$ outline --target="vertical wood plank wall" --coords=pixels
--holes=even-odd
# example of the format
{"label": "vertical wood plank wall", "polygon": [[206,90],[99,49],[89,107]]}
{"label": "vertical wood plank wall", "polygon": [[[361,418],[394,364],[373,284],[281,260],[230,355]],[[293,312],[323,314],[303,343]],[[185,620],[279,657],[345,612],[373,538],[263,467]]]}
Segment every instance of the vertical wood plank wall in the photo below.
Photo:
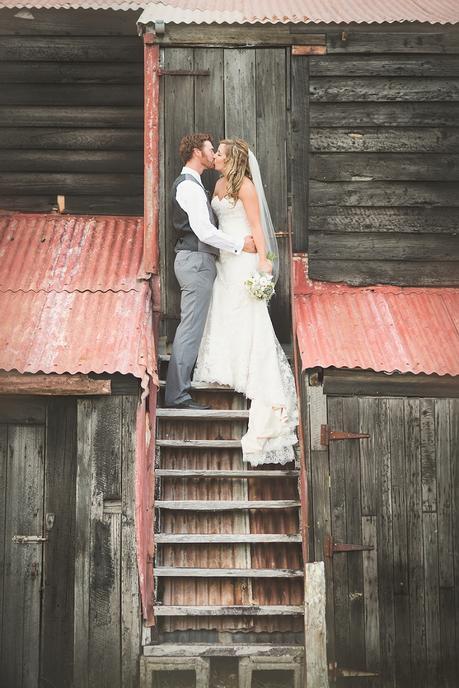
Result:
{"label": "vertical wood plank wall", "polygon": [[[288,200],[287,145],[288,138],[287,111],[289,97],[287,77],[289,66],[288,54],[284,48],[168,48],[162,48],[162,58],[165,69],[209,69],[209,76],[182,76],[164,77],[162,81],[162,139],[161,238],[161,273],[163,277],[162,306],[166,321],[171,322],[165,333],[172,338],[179,312],[179,288],[173,271],[175,236],[171,225],[170,208],[170,188],[182,165],[178,153],[178,146],[182,135],[195,131],[210,132],[217,143],[223,136],[244,138],[257,156],[274,225],[277,232],[286,232],[288,228],[287,209]],[[290,340],[289,306],[290,291],[287,237],[281,236],[278,240],[282,275],[272,305],[272,313],[277,332],[283,342]],[[203,175],[204,182],[212,191],[218,174],[210,172]]]}
{"label": "vertical wood plank wall", "polygon": [[430,35],[356,31],[349,29],[342,40],[339,33],[327,33],[327,55],[293,58],[296,73],[303,59],[308,61],[309,76],[302,75],[294,86],[297,102],[303,97],[304,124],[295,123],[293,137],[299,142],[298,129],[303,129],[309,141],[309,202],[306,233],[295,224],[296,248],[303,251],[306,247],[303,236],[309,235],[309,273],[312,278],[330,281],[345,281],[355,284],[457,285],[459,281],[458,195],[459,167],[459,32]]}
{"label": "vertical wood plank wall", "polygon": [[138,578],[135,551],[134,508],[134,472],[136,396],[114,396],[96,399],[82,399],[78,401],[78,419],[76,499],[75,628],[75,684],[82,688],[87,687],[133,688],[138,685],[138,659],[140,651],[140,612],[137,582]]}
{"label": "vertical wood plank wall", "polygon": [[[456,653],[459,623],[459,582],[455,565],[459,552],[459,527],[457,513],[459,482],[459,403],[457,399],[442,398],[329,396],[325,398],[320,388],[307,386],[311,432],[311,499],[313,504],[312,535],[315,560],[325,560],[327,580],[327,625],[330,657],[335,657],[339,668],[373,672],[380,675],[363,685],[400,688],[448,688],[457,684],[459,678]],[[314,433],[320,423],[327,423],[331,429],[371,434],[368,440],[331,442],[329,448],[314,446]],[[332,558],[324,557],[324,540],[329,534],[335,542],[370,545],[375,549],[362,552],[336,553]],[[363,678],[346,679],[346,685],[362,686]]]}
{"label": "vertical wood plank wall", "polygon": [[143,214],[143,46],[136,33],[137,12],[83,11],[33,11],[33,21],[16,17],[18,10],[0,10],[0,208],[38,212],[51,211],[59,195],[64,195],[66,212],[87,214]]}

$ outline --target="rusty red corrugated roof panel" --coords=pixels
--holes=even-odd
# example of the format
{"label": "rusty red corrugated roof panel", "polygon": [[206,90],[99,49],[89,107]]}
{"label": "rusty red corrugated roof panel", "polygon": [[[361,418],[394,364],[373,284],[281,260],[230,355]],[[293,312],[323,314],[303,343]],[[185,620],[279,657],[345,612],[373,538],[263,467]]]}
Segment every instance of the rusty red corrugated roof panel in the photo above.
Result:
{"label": "rusty red corrugated roof panel", "polygon": [[307,263],[305,256],[295,256],[294,261],[294,292],[296,327],[303,369],[316,367],[357,368],[391,372],[459,375],[459,288],[427,288],[384,286],[359,287],[308,280]]}
{"label": "rusty red corrugated roof panel", "polygon": [[152,320],[151,292],[148,282],[136,279],[140,266],[143,242],[142,219],[137,217],[94,217],[14,214],[0,217],[0,369],[24,372],[86,373],[97,372],[132,374],[141,379],[145,388],[150,375],[156,381]]}
{"label": "rusty red corrugated roof panel", "polygon": [[439,23],[459,23],[459,3],[455,0],[370,0],[346,0],[264,0],[226,0],[222,3],[218,0],[164,0],[163,2],[149,3],[138,23],[145,24],[159,20],[175,23],[196,23],[200,24],[223,23],[237,24],[252,23],[335,23],[342,24],[353,23],[414,22]]}
{"label": "rusty red corrugated roof panel", "polygon": [[0,291],[37,291],[51,288],[56,291],[106,291],[110,289],[127,291],[136,288],[141,263],[143,246],[143,222],[141,217],[92,217],[36,214],[0,215]]}
{"label": "rusty red corrugated roof panel", "polygon": [[146,10],[139,21],[145,24],[159,20],[175,23],[227,23],[231,24],[264,23],[367,23],[400,22],[404,21],[434,23],[459,23],[459,5],[457,0],[370,0],[346,0],[263,0],[224,0],[165,0],[161,2],[151,2],[139,0],[2,0],[0,7],[10,8],[45,9],[78,9]]}
{"label": "rusty red corrugated roof panel", "polygon": [[30,10],[37,9],[94,9],[117,10],[128,11],[126,10],[141,11],[146,7],[147,3],[136,0],[0,0],[0,8],[15,9],[26,9]]}

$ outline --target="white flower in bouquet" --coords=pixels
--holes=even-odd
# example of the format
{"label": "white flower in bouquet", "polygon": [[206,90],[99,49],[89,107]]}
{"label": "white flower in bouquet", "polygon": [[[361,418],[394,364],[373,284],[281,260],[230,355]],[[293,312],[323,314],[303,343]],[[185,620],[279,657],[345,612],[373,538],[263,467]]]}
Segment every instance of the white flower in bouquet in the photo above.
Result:
{"label": "white flower in bouquet", "polygon": [[264,300],[268,301],[273,295],[275,293],[273,280],[273,276],[270,274],[255,272],[250,278],[245,281],[245,285],[251,295],[260,300]]}

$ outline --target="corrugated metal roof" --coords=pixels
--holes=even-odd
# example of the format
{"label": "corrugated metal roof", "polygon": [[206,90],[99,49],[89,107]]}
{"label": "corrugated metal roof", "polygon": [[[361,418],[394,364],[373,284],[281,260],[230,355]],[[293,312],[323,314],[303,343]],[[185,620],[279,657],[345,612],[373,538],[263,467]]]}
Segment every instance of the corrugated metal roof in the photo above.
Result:
{"label": "corrugated metal roof", "polygon": [[66,373],[115,373],[132,374],[141,379],[145,388],[150,374],[156,381],[150,284],[136,279],[140,263],[143,240],[142,219],[135,217],[88,217],[24,214],[12,214],[0,217],[0,311],[2,315],[0,330],[0,369],[23,372]]}
{"label": "corrugated metal roof", "polygon": [[167,2],[155,2],[149,4],[140,18],[138,23],[145,24],[159,20],[174,23],[195,23],[200,24],[223,23],[237,24],[254,23],[314,23],[369,23],[400,22],[455,23],[459,22],[459,3],[455,0],[370,0],[346,0],[265,0],[226,0],[222,3],[217,0],[167,0]]}
{"label": "corrugated metal roof", "polygon": [[126,10],[138,11],[143,10],[148,3],[135,0],[0,0],[0,8],[17,9],[26,9],[30,10],[37,9],[91,9],[95,10],[99,9],[128,11]]}
{"label": "corrugated metal roof", "polygon": [[146,10],[138,22],[145,24],[159,20],[174,23],[195,23],[199,24],[224,23],[234,24],[257,23],[346,23],[371,23],[398,22],[455,23],[459,22],[459,3],[455,0],[370,0],[346,0],[263,0],[224,0],[169,0],[162,2],[152,2],[131,0],[1,0],[0,6],[5,8],[50,9],[78,9]]}
{"label": "corrugated metal roof", "polygon": [[424,288],[385,286],[358,287],[308,280],[305,256],[295,256],[294,261],[294,291],[296,327],[303,369],[316,367],[357,368],[391,372],[459,375],[459,288]]}
{"label": "corrugated metal roof", "polygon": [[36,214],[28,215],[0,216],[0,291],[35,291],[52,289],[56,291],[106,291],[110,289],[117,291],[128,291],[137,287],[137,276],[141,264],[143,245],[143,220],[138,217],[86,217]]}

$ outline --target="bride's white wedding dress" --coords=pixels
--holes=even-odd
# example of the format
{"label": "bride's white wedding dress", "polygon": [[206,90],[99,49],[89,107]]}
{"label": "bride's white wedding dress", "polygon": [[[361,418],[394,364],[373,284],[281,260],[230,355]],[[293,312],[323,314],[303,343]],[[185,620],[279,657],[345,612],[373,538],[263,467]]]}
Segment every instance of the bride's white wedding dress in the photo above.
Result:
{"label": "bride's white wedding dress", "polygon": [[[215,382],[230,386],[251,400],[248,430],[242,439],[243,459],[254,465],[269,463],[284,464],[294,459],[293,445],[297,443],[295,429],[298,423],[297,401],[294,380],[289,363],[276,337],[269,314],[266,301],[256,299],[248,291],[244,281],[257,270],[258,254],[242,253],[238,255],[222,251],[217,262],[217,276],[214,283],[211,302],[193,378],[194,382]],[[219,220],[219,229],[234,237],[244,237],[252,233],[242,201],[214,196],[212,206]]]}

